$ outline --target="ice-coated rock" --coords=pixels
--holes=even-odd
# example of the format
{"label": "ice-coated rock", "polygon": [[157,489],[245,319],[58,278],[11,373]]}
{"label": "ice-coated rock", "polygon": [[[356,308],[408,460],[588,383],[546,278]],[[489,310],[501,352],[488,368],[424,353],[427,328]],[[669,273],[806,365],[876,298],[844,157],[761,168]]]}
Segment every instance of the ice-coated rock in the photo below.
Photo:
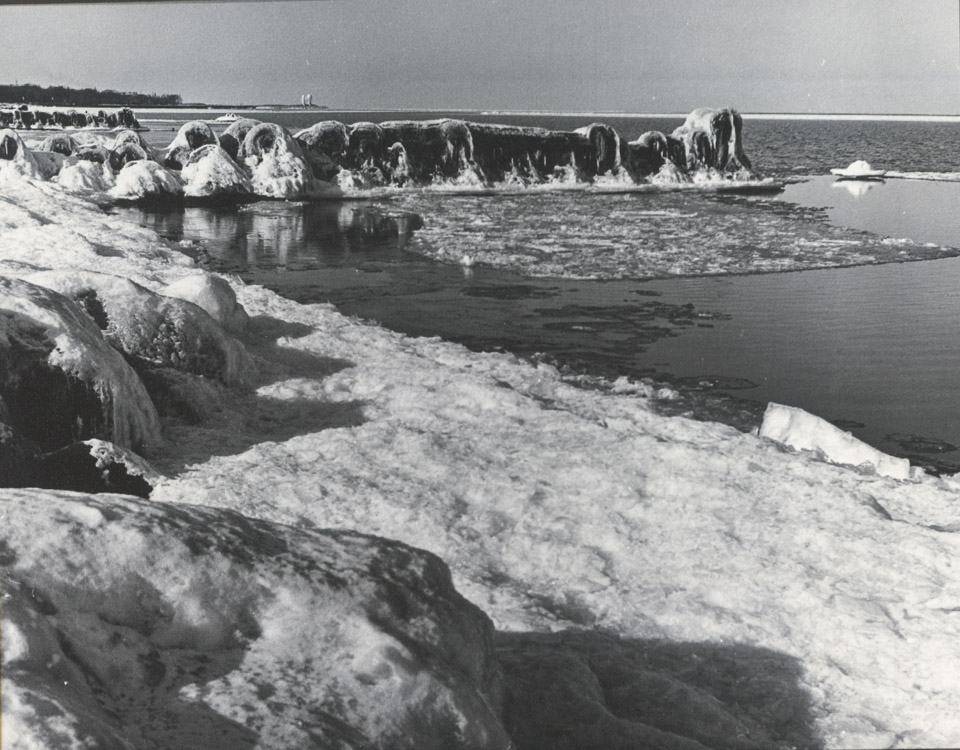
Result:
{"label": "ice-coated rock", "polygon": [[56,152],[66,156],[72,156],[78,149],[78,145],[74,139],[70,136],[65,134],[53,134],[44,139],[37,150],[48,152]]}
{"label": "ice-coated rock", "polygon": [[177,170],[182,169],[191,153],[202,146],[209,144],[218,144],[219,140],[209,125],[202,121],[189,121],[182,126],[174,139],[167,148],[163,163],[165,167]]}
{"label": "ice-coated rock", "polygon": [[868,465],[874,468],[878,474],[903,479],[910,479],[910,465],[907,459],[894,457],[881,452],[821,418],[798,408],[769,402],[759,432],[760,436],[768,438],[800,450],[820,451],[831,462],[856,466]]}
{"label": "ice-coated rock", "polygon": [[228,331],[235,333],[241,332],[247,325],[249,318],[244,308],[237,301],[236,295],[229,283],[220,276],[210,273],[202,273],[190,276],[186,276],[161,290],[164,295],[185,300],[202,308]]}
{"label": "ice-coated rock", "polygon": [[0,134],[0,178],[35,177],[41,176],[41,172],[34,155],[16,132],[10,129],[1,129]]}
{"label": "ice-coated rock", "polygon": [[737,110],[730,108],[717,109],[705,108],[698,108],[688,115],[683,125],[674,131],[673,136],[683,142],[685,151],[687,168],[691,170],[707,168],[723,171],[729,168],[745,170],[752,173],[752,165],[743,148],[742,127],[742,117]]}
{"label": "ice-coated rock", "polygon": [[315,176],[321,179],[330,180],[336,176],[348,154],[349,132],[344,124],[338,121],[322,121],[296,133],[294,137],[300,144],[308,160],[313,168]]}
{"label": "ice-coated rock", "polygon": [[242,344],[224,332],[223,328],[202,308],[185,300],[155,293],[123,277],[87,272],[44,271],[29,276],[30,281],[54,289],[81,304],[103,330],[106,340],[129,356],[146,362],[216,379],[228,386],[250,384],[256,378],[256,365]]}
{"label": "ice-coated rock", "polygon": [[248,132],[254,127],[262,123],[261,121],[248,118],[241,118],[230,125],[219,135],[219,142],[222,148],[236,161],[239,157],[240,148]]}
{"label": "ice-coated rock", "polygon": [[251,195],[254,191],[250,179],[222,147],[212,144],[207,144],[191,152],[185,159],[181,172],[181,178],[184,184],[184,194],[188,197],[208,198],[217,197],[239,197]]}
{"label": "ice-coated rock", "polygon": [[88,160],[79,160],[72,164],[64,166],[56,177],[56,181],[62,186],[69,191],[82,194],[103,193],[108,191],[117,183],[114,174],[107,163]]}
{"label": "ice-coated rock", "polygon": [[[157,163],[141,157],[131,161],[125,161],[116,176],[116,184],[110,189],[109,194],[113,199],[120,201],[136,201],[146,199],[159,200],[180,198],[184,195],[183,187],[177,176]],[[137,148],[132,144],[126,144],[123,148],[127,146]]]}
{"label": "ice-coated rock", "polygon": [[159,419],[147,393],[136,374],[119,353],[107,343],[98,327],[78,305],[51,289],[15,279],[0,277],[0,393],[10,413],[10,425],[17,434],[34,441],[45,451],[52,451],[79,440],[94,438],[109,440],[123,447],[140,451],[160,443]]}
{"label": "ice-coated rock", "polygon": [[501,673],[495,658],[491,624],[484,614],[455,591],[447,567],[435,556],[390,540],[342,531],[308,531],[248,519],[231,511],[39,490],[9,490],[0,497],[0,563],[3,575],[3,656],[4,738],[17,738],[15,747],[211,747],[316,748],[403,750],[507,750],[511,744],[500,722]]}
{"label": "ice-coated rock", "polygon": [[248,131],[240,147],[238,161],[250,170],[253,189],[257,195],[272,198],[293,198],[304,197],[322,192],[325,184],[313,177],[313,169],[308,165],[300,145],[284,127],[271,123],[261,123]]}

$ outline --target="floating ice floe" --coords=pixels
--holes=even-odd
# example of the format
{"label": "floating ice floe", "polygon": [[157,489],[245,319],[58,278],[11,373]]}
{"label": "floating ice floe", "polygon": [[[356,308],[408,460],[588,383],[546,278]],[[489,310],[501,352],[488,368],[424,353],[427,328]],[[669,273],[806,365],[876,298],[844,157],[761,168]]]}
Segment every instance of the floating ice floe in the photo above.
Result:
{"label": "floating ice floe", "polygon": [[832,174],[843,179],[858,179],[862,180],[881,179],[886,175],[886,170],[874,170],[866,160],[856,160],[845,168],[833,168],[830,170]]}
{"label": "floating ice floe", "polygon": [[909,460],[895,457],[883,453],[819,417],[796,407],[770,403],[765,413],[759,435],[800,450],[820,451],[830,462],[858,466],[868,465],[874,468],[877,474],[908,480],[911,476]]}

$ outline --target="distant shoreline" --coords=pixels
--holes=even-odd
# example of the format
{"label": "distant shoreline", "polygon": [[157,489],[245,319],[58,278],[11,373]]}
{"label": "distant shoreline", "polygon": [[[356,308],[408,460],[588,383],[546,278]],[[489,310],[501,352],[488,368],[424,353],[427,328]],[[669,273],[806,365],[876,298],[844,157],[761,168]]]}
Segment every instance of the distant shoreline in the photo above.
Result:
{"label": "distant shoreline", "polygon": [[[208,111],[258,112],[263,114],[283,112],[312,112],[327,114],[352,113],[377,113],[382,112],[416,114],[429,114],[438,113],[491,116],[526,116],[643,118],[656,119],[685,119],[688,112],[666,113],[601,111],[597,112],[586,111],[506,110],[443,108],[419,109],[415,108],[343,108],[325,107],[303,108],[295,106],[264,109],[250,106],[217,107],[209,106],[191,107],[159,107],[139,108],[144,112],[185,112]],[[740,111],[744,119],[776,120],[879,121],[960,122],[960,114],[949,115],[933,114],[876,114],[854,113],[757,113]]]}
{"label": "distant shoreline", "polygon": [[[172,112],[209,112],[215,114],[223,112],[239,112],[259,114],[290,113],[342,114],[365,113],[444,114],[495,116],[516,116],[604,118],[647,119],[685,119],[688,113],[596,111],[514,110],[446,108],[336,108],[325,105],[315,105],[306,107],[299,105],[211,105],[199,103],[172,107],[160,105],[137,106],[135,110],[148,114]],[[953,122],[960,123],[960,114],[914,114],[822,113],[756,112],[740,111],[743,119],[766,120],[846,121]],[[104,104],[79,106],[25,104],[32,109],[57,110],[92,110],[117,106]],[[22,105],[16,103],[0,102],[0,109],[12,109]]]}

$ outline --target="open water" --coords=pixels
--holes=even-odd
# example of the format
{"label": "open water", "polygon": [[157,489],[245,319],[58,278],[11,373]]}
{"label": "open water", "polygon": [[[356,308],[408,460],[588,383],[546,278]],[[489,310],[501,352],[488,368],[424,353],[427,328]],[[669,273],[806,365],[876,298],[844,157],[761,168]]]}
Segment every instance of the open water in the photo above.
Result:
{"label": "open water", "polygon": [[[659,407],[748,428],[757,425],[768,400],[795,405],[836,422],[877,447],[948,471],[960,470],[960,325],[960,258],[952,257],[960,246],[960,122],[747,119],[744,126],[745,150],[763,174],[788,183],[778,196],[734,196],[692,192],[617,194],[547,191],[468,196],[432,191],[400,192],[373,200],[301,204],[266,202],[234,209],[118,210],[178,241],[192,241],[213,269],[234,273],[300,301],[331,301],[342,310],[412,335],[440,336],[479,350],[503,350],[551,363],[596,388],[622,377],[652,379],[675,387],[682,397]],[[259,115],[295,130],[321,119],[359,120],[426,119],[449,115],[465,119],[571,129],[595,121],[608,122],[629,140],[652,128],[670,132],[683,118],[484,115],[473,113],[281,113]],[[827,172],[861,157],[898,176],[879,183],[836,183]],[[184,121],[217,113],[140,113],[153,143],[166,146]]]}

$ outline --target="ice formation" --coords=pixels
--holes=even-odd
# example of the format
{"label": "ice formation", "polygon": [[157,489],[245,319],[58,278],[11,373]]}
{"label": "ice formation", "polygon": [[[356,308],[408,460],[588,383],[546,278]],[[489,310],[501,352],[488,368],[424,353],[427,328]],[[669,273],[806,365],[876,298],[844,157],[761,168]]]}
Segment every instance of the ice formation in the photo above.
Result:
{"label": "ice formation", "polygon": [[243,307],[237,301],[236,294],[228,282],[220,276],[208,273],[200,273],[187,276],[161,290],[163,295],[180,298],[197,305],[202,308],[229,332],[240,333],[245,329],[249,321],[249,317]]}
{"label": "ice formation", "polygon": [[[185,123],[162,154],[149,147],[136,130],[125,130],[111,140],[105,137],[79,143],[80,136],[54,135],[27,147],[12,130],[5,131],[0,156],[25,174],[39,174],[48,180],[66,171],[60,183],[69,189],[100,196],[104,201],[207,200],[243,200],[252,194],[264,198],[299,200],[398,188],[431,188],[467,191],[516,189],[533,185],[562,189],[591,187],[614,192],[666,184],[737,184],[760,186],[742,147],[740,115],[733,110],[695,110],[675,134],[649,133],[629,144],[610,126],[598,122],[567,132],[532,127],[497,125],[450,119],[423,121],[356,122],[348,126],[336,121],[322,121],[293,135],[280,125],[239,118],[218,137],[206,121]],[[101,179],[89,168],[72,169],[78,159],[109,164],[111,172]]]}
{"label": "ice formation", "polygon": [[201,307],[183,299],[155,293],[123,277],[80,271],[44,271],[25,277],[31,282],[54,290],[81,304],[102,329],[105,340],[133,361],[169,367],[220,381],[226,386],[252,384],[256,376],[256,365],[242,344],[224,332],[219,324]]}
{"label": "ice formation", "polygon": [[202,198],[223,197],[239,198],[252,195],[254,190],[251,180],[223,148],[217,145],[205,145],[190,153],[186,158],[181,171],[181,178],[184,184],[184,194],[188,197]]}
{"label": "ice formation", "polygon": [[910,476],[909,460],[884,454],[823,419],[798,408],[774,403],[769,403],[759,430],[759,435],[800,450],[808,450],[822,453],[826,459],[835,463],[857,466],[869,466],[879,474],[907,480]]}
{"label": "ice formation", "polygon": [[156,447],[160,442],[160,424],[152,403],[138,377],[119,353],[107,344],[93,320],[76,304],[54,291],[16,279],[0,276],[0,322],[5,326],[0,343],[4,363],[0,393],[13,427],[46,450],[59,448],[77,440],[106,437],[119,445],[142,450]]}

